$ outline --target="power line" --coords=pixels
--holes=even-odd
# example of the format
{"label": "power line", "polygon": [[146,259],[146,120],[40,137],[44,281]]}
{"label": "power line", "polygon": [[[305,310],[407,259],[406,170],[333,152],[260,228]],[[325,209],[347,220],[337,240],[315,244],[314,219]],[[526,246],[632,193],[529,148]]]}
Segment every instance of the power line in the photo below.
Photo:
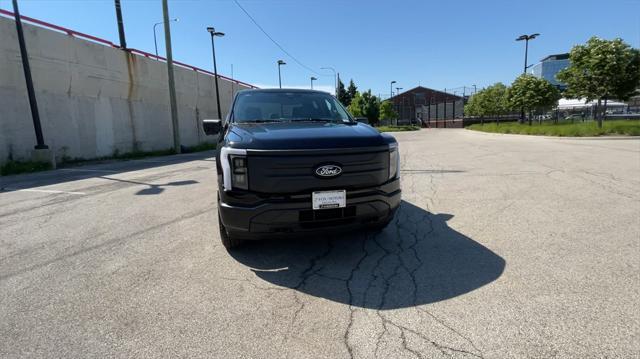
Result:
{"label": "power line", "polygon": [[238,1],[239,0],[234,0],[235,3],[262,32],[268,38],[281,50],[292,59],[301,66],[306,69],[318,75],[323,76],[327,76],[320,73],[308,66],[304,64],[295,57],[281,46],[278,42],[267,33],[262,27],[247,11],[247,10],[242,7]]}

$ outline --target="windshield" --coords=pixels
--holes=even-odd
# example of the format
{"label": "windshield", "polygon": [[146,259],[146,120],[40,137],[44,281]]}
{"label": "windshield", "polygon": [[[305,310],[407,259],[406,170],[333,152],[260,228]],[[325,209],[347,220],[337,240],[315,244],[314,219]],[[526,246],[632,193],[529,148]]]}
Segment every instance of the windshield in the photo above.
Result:
{"label": "windshield", "polygon": [[237,122],[268,122],[291,121],[347,122],[351,121],[345,109],[337,101],[334,97],[328,94],[315,92],[256,92],[239,93],[233,108],[233,119]]}

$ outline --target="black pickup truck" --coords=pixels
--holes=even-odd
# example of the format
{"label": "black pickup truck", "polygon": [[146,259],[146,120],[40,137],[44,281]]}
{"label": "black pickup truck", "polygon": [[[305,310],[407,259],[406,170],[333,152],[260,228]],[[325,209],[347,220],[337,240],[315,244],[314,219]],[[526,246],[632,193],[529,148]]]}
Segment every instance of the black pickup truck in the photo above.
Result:
{"label": "black pickup truck", "polygon": [[363,228],[383,229],[392,219],[400,203],[399,156],[398,145],[394,137],[379,132],[367,124],[356,121],[332,95],[320,91],[289,89],[260,89],[240,91],[235,96],[230,113],[225,120],[203,120],[203,127],[206,135],[218,135],[216,161],[218,184],[218,215],[221,240],[226,249],[234,247],[246,239],[258,239],[291,235],[325,234]]}

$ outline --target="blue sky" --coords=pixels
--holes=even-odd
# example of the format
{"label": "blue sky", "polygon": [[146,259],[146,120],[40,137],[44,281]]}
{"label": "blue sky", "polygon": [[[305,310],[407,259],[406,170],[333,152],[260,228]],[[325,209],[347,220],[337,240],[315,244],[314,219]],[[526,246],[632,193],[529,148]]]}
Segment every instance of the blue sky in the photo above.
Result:
{"label": "blue sky", "polygon": [[[481,87],[500,81],[509,84],[523,69],[524,43],[513,41],[519,34],[539,32],[541,36],[530,43],[529,62],[534,62],[549,54],[567,52],[575,44],[582,43],[594,35],[606,38],[621,37],[635,47],[640,47],[640,0],[578,1],[518,1],[514,0],[472,1],[422,1],[396,0],[392,1],[338,0],[238,0],[272,37],[303,63],[323,75],[315,74],[296,63],[273,44],[231,0],[208,1],[202,0],[169,0],[170,16],[180,18],[171,26],[174,59],[207,69],[212,67],[210,39],[205,27],[212,26],[228,35],[216,41],[219,73],[230,75],[232,63],[235,78],[264,87],[278,85],[276,60],[282,59],[289,63],[283,67],[283,86],[308,87],[310,75],[318,77],[317,88],[332,89],[334,76],[320,67],[330,66],[339,71],[343,80],[353,78],[360,89],[371,89],[376,94],[389,95],[389,81],[396,80],[406,90],[419,85],[438,89],[477,85]],[[113,0],[20,0],[22,14],[118,42]],[[154,52],[152,26],[162,19],[161,0],[122,0],[128,47]],[[0,8],[11,10],[11,0],[0,0]],[[165,53],[160,27],[158,33],[160,55]]]}

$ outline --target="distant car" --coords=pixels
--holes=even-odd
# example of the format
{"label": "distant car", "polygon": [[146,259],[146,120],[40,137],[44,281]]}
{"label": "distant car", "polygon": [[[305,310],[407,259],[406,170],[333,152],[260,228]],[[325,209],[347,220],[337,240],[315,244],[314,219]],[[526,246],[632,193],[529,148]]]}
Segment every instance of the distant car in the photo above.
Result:
{"label": "distant car", "polygon": [[205,119],[204,128],[206,135],[218,135],[217,171],[218,177],[218,219],[222,244],[227,248],[235,247],[244,240],[316,233],[342,232],[351,229],[383,229],[392,219],[401,202],[398,143],[395,138],[353,118],[333,96],[320,91],[283,89],[240,90],[235,97],[230,113],[225,121]]}
{"label": "distant car", "polygon": [[583,115],[581,114],[570,114],[563,119],[566,120],[580,120],[584,119]]}

